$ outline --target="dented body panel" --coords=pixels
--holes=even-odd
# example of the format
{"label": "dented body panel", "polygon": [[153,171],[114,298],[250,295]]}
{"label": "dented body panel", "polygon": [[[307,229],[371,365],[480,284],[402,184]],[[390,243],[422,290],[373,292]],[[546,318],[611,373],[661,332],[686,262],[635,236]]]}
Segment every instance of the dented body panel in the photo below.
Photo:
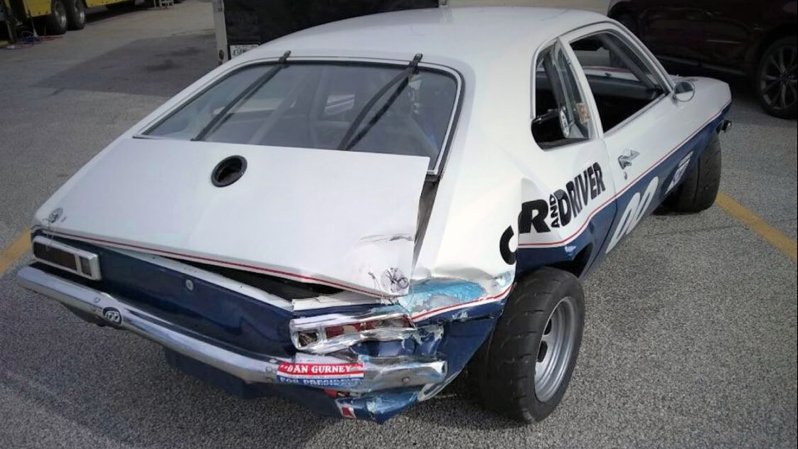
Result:
{"label": "dented body panel", "polygon": [[[109,246],[233,267],[335,286],[374,296],[396,296],[407,292],[407,282],[400,281],[411,273],[419,200],[427,169],[427,159],[362,153],[130,138],[119,141],[94,161],[94,167],[46,202],[35,218],[57,235]],[[216,163],[231,155],[241,155],[249,162],[244,177],[230,188],[218,189],[207,181]],[[45,223],[52,210],[62,210],[55,223]],[[279,239],[263,238],[270,235],[280,235]]]}
{"label": "dented body panel", "polygon": [[[696,98],[682,104],[673,99],[674,82],[652,57],[652,76],[660,79],[664,90],[636,115],[605,133],[592,97],[582,104],[585,122],[594,132],[587,140],[555,148],[542,148],[530,132],[530,123],[544,111],[535,111],[536,62],[541,51],[593,32],[609,31],[627,37],[642,57],[651,57],[639,41],[606,17],[585,12],[524,8],[447,8],[372,16],[333,23],[288,36],[251,51],[214,70],[138,123],[94,158],[49,199],[36,215],[33,229],[35,264],[20,271],[21,284],[64,304],[88,321],[131,331],[165,346],[169,364],[243,396],[280,393],[321,413],[383,422],[415,403],[433,397],[458,375],[493,330],[517,279],[542,266],[562,267],[583,278],[679,185],[679,181],[723,123],[730,99],[727,85],[710,79],[692,79]],[[438,163],[417,155],[364,152],[153,137],[147,132],[235,72],[251,65],[311,64],[385,65],[410,72],[413,67],[450,74],[458,88],[451,115],[438,118],[446,130]],[[210,178],[216,164],[234,155],[247,161],[232,184],[219,188]],[[330,103],[320,99],[321,113],[338,114],[365,102],[339,95]],[[405,114],[421,111],[418,88],[406,101]],[[636,149],[635,164],[618,165],[631,146]],[[80,259],[79,253],[95,257],[96,269]],[[70,273],[57,267],[74,254]]]}

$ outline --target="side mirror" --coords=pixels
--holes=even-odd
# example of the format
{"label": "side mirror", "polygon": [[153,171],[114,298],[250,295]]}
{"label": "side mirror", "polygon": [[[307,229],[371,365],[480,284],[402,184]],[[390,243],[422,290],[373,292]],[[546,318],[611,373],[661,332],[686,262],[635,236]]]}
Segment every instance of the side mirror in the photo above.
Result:
{"label": "side mirror", "polygon": [[683,80],[677,83],[674,90],[672,97],[674,101],[679,102],[689,102],[694,98],[695,94],[695,87],[693,83],[689,81]]}

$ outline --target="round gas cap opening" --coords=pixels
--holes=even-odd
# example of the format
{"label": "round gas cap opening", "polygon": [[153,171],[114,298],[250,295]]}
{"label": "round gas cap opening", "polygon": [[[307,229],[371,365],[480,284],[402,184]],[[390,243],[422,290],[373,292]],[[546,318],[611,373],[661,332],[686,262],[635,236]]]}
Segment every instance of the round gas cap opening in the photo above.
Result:
{"label": "round gas cap opening", "polygon": [[243,176],[246,171],[247,165],[246,159],[241,156],[231,156],[221,161],[213,170],[211,176],[211,180],[214,186],[219,187],[225,187],[233,184],[239,180]]}

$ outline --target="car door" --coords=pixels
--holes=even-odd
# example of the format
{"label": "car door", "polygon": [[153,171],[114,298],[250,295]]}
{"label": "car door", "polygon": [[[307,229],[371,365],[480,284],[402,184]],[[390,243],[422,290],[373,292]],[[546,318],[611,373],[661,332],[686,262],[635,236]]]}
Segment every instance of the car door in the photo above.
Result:
{"label": "car door", "polygon": [[706,9],[706,21],[704,25],[706,38],[705,63],[738,69],[743,71],[747,51],[760,20],[763,8],[760,4],[755,6],[750,0],[708,0],[702,3]]}
{"label": "car door", "polygon": [[586,251],[601,247],[605,233],[600,231],[610,225],[615,214],[614,202],[610,201],[616,191],[609,173],[611,161],[601,138],[601,131],[594,117],[595,109],[573,64],[572,54],[565,43],[558,39],[540,49],[535,56],[532,68],[532,116],[531,131],[538,148],[527,149],[522,159],[528,161],[518,167],[525,172],[528,181],[523,184],[522,198],[523,202],[519,222],[517,269],[520,273],[541,266],[574,261],[581,254],[591,258],[580,261],[583,268],[588,269],[597,251]]}
{"label": "car door", "polygon": [[643,0],[640,18],[640,36],[657,56],[681,60],[701,60],[703,53],[705,38],[706,11],[693,0]]}
{"label": "car door", "polygon": [[611,24],[605,24],[580,30],[566,37],[587,91],[592,93],[603,132],[603,140],[610,158],[609,171],[617,191],[615,196],[618,212],[607,231],[608,235],[601,252],[610,252],[647,215],[656,208],[681,179],[694,153],[685,143],[689,140],[695,124],[691,122],[688,104],[675,102],[672,98],[672,82],[650,53],[632,36]]}

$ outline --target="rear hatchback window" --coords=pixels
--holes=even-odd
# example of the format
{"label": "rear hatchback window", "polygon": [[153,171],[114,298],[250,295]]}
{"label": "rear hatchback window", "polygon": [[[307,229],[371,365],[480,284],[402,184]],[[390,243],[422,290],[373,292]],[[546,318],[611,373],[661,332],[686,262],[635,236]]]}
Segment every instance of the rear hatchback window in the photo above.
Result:
{"label": "rear hatchback window", "polygon": [[253,65],[238,70],[217,82],[143,134],[156,137],[226,143],[323,149],[421,156],[429,157],[429,172],[436,171],[453,120],[458,91],[458,82],[450,73],[422,68],[407,79],[384,91],[385,87],[405,70],[406,66],[367,64],[307,63],[288,63],[263,84],[264,77],[276,66],[272,64]]}

